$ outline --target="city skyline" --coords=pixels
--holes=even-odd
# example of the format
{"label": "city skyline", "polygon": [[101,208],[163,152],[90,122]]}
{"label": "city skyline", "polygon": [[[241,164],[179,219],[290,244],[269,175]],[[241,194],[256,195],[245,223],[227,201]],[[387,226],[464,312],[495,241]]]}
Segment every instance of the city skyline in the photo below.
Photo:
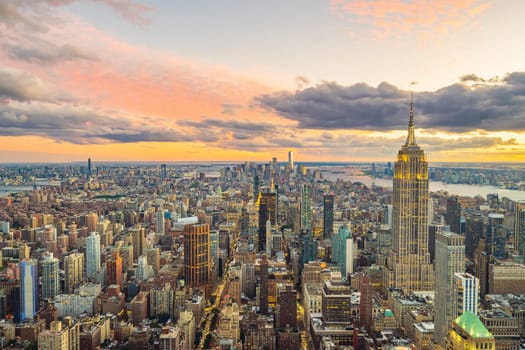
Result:
{"label": "city skyline", "polygon": [[339,0],[248,3],[233,0],[225,4],[208,1],[192,4],[168,1],[59,0],[11,1],[0,5],[0,132],[1,162],[70,162],[93,158],[100,162],[121,161],[267,161],[275,156],[284,162],[290,149],[299,161],[394,161],[397,147],[404,140],[410,91],[414,91],[415,124],[419,144],[428,152],[430,162],[516,162],[525,159],[525,74],[522,63],[525,53],[514,40],[525,33],[520,17],[525,3],[516,0],[505,2],[474,0],[450,1],[389,1]]}

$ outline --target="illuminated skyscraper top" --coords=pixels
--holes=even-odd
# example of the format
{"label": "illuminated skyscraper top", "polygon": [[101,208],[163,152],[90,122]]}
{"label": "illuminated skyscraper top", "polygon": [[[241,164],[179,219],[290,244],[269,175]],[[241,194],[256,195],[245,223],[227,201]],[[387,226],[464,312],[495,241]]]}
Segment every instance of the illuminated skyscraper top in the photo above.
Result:
{"label": "illuminated skyscraper top", "polygon": [[432,266],[428,249],[428,200],[429,196],[428,177],[428,164],[423,150],[415,142],[413,102],[411,98],[410,109],[410,117],[406,142],[399,151],[394,169],[393,190],[393,213],[392,236],[393,245],[391,257],[385,278],[385,284],[390,287],[402,288],[406,290],[433,290],[434,283]]}

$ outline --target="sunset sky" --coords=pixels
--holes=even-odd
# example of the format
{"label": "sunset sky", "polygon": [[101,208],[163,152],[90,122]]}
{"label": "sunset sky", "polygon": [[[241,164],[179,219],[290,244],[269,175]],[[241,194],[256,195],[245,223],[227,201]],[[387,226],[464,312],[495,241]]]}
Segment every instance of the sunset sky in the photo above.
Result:
{"label": "sunset sky", "polygon": [[525,161],[525,33],[523,0],[263,0],[155,0],[14,0],[0,2],[0,162],[69,162],[91,158],[95,161],[268,161],[273,157],[285,161],[289,150],[294,150],[296,161],[392,161],[406,136],[411,89],[414,93],[416,141],[426,150],[429,162]]}

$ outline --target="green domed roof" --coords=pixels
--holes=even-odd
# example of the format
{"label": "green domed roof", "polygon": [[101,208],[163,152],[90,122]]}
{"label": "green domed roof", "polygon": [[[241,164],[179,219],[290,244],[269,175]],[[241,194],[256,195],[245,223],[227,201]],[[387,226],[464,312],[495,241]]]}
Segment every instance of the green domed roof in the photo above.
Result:
{"label": "green domed roof", "polygon": [[394,317],[394,313],[389,309],[385,309],[384,314],[385,317]]}
{"label": "green domed roof", "polygon": [[455,320],[455,323],[471,336],[473,338],[494,338],[493,336],[487,329],[476,315],[469,311],[465,311],[464,313]]}

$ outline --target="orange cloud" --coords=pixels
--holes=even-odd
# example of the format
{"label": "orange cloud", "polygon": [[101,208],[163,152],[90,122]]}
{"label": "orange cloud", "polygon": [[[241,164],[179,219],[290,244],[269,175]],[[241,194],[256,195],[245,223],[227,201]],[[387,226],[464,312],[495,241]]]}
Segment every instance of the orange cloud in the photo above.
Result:
{"label": "orange cloud", "polygon": [[488,8],[489,4],[479,0],[379,0],[375,1],[361,0],[331,0],[331,7],[337,13],[361,22],[369,22],[377,31],[380,36],[390,36],[410,32],[414,30],[431,31],[443,34],[448,32],[451,27],[460,27],[468,23],[472,18],[481,14]]}

